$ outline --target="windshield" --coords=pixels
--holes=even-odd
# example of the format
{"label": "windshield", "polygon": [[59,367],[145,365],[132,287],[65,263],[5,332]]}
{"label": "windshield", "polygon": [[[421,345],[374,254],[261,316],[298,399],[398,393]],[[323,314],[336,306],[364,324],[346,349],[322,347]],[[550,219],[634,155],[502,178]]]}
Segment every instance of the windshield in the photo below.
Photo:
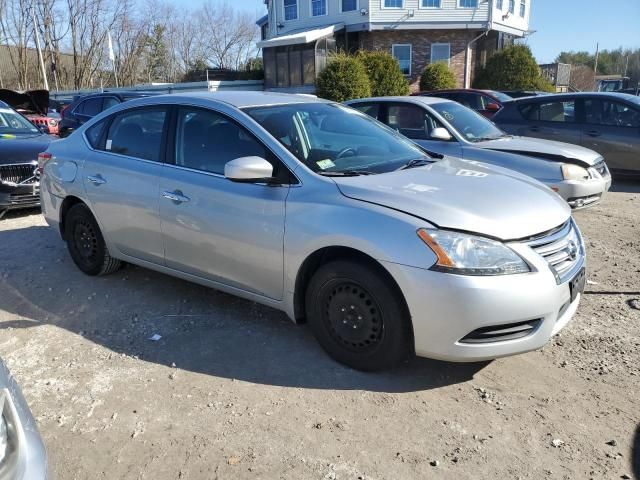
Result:
{"label": "windshield", "polygon": [[468,108],[455,102],[441,102],[430,105],[438,113],[461,135],[467,140],[471,142],[479,142],[485,140],[490,140],[500,138],[506,136],[506,134],[483,116]]}
{"label": "windshield", "polygon": [[259,123],[302,162],[315,172],[326,174],[346,173],[361,174],[383,173],[395,170],[413,160],[431,160],[424,152],[404,137],[368,116],[350,108],[335,104],[315,103],[297,103],[284,105],[246,108],[246,112]]}
{"label": "windshield", "polygon": [[30,122],[26,118],[9,108],[0,108],[0,135],[13,134],[35,133],[39,133],[39,130]]}

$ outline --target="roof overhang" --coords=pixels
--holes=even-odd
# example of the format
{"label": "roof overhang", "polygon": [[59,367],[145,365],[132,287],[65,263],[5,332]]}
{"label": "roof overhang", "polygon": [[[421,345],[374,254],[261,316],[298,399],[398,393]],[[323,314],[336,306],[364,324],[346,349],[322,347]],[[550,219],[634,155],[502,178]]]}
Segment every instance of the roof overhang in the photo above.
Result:
{"label": "roof overhang", "polygon": [[266,48],[310,43],[322,38],[330,36],[334,33],[344,28],[344,23],[339,23],[330,26],[296,32],[286,35],[276,37],[255,43],[258,48]]}

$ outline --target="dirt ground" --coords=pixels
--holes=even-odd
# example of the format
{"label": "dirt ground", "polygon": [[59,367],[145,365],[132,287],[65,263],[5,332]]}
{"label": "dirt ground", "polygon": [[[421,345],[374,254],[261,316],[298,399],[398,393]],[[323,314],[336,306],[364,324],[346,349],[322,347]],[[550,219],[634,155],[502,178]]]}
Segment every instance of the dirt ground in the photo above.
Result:
{"label": "dirt ground", "polygon": [[[418,359],[393,372],[362,374],[333,363],[320,349],[306,326],[295,326],[280,312],[199,286],[133,266],[103,278],[88,278],[76,269],[56,231],[49,229],[37,211],[12,213],[0,225],[0,353],[20,383],[42,431],[55,478],[62,479],[419,479],[597,479],[640,478],[640,183],[617,183],[601,205],[574,214],[586,238],[589,258],[589,283],[577,315],[564,331],[540,351],[481,364],[454,364]],[[155,333],[163,337],[158,341],[148,340]]]}

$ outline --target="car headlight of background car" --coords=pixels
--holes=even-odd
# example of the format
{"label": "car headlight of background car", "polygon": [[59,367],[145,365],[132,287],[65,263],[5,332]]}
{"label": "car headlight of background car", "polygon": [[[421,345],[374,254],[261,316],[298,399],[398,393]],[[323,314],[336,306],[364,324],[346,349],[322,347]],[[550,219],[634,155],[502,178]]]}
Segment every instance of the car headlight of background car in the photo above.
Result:
{"label": "car headlight of background car", "polygon": [[586,180],[590,178],[588,170],[580,166],[572,164],[563,164],[561,168],[563,177],[566,180]]}
{"label": "car headlight of background car", "polygon": [[436,255],[438,261],[430,268],[433,270],[463,275],[487,276],[526,273],[531,271],[529,265],[513,250],[501,242],[482,237],[450,231],[430,229],[419,229],[417,233],[422,240]]}

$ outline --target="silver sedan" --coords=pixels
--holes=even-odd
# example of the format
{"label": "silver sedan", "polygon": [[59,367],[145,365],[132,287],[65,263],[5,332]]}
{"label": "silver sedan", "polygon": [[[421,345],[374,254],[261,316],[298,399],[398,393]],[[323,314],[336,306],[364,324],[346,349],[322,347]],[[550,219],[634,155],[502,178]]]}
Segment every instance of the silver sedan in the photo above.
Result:
{"label": "silver sedan", "polygon": [[77,267],[90,276],[115,272],[124,261],[200,283],[285,311],[293,321],[307,321],[324,349],[335,359],[357,369],[374,370],[397,364],[412,354],[456,361],[475,361],[520,353],[541,347],[571,319],[578,306],[585,279],[585,253],[582,238],[566,203],[542,184],[517,172],[453,158],[436,161],[406,138],[360,112],[338,104],[302,96],[249,92],[157,96],[128,102],[95,117],[69,137],[54,143],[40,156],[42,205],[46,221],[60,232]]}
{"label": "silver sedan", "polygon": [[592,150],[576,145],[534,138],[508,135],[489,120],[471,109],[450,100],[432,97],[382,97],[353,100],[345,103],[370,115],[402,133],[423,147],[440,154],[451,155],[515,170],[528,175],[544,183],[566,200],[572,208],[582,208],[598,203],[611,186],[611,176],[602,156]]}

